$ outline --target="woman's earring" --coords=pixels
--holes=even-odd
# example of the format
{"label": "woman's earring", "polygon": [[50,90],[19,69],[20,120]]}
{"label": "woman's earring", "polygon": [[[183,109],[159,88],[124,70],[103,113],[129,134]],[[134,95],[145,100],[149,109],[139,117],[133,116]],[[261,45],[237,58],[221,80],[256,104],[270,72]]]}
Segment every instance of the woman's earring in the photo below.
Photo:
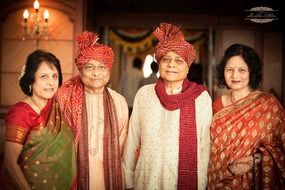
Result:
{"label": "woman's earring", "polygon": [[30,94],[32,91],[32,87],[33,86],[29,85],[29,90]]}

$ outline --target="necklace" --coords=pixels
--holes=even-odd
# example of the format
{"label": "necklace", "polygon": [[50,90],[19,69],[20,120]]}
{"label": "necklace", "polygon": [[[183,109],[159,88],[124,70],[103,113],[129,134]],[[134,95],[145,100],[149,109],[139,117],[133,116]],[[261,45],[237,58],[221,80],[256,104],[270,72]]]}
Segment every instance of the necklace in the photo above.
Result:
{"label": "necklace", "polygon": [[43,107],[42,106],[40,107],[35,100],[31,97],[30,98],[30,99],[32,103],[33,106],[34,104],[34,108],[36,108],[35,112],[36,111],[39,115],[40,114]]}
{"label": "necklace", "polygon": [[235,101],[231,92],[230,99],[231,103],[234,104],[236,103],[236,99]]}
{"label": "necklace", "polygon": [[252,92],[254,91],[249,91],[249,93],[245,96],[243,96],[243,97],[236,100],[233,95],[233,93],[230,94],[230,100],[232,104],[234,104],[240,101],[241,100],[247,99],[245,98],[248,97],[251,93]]}

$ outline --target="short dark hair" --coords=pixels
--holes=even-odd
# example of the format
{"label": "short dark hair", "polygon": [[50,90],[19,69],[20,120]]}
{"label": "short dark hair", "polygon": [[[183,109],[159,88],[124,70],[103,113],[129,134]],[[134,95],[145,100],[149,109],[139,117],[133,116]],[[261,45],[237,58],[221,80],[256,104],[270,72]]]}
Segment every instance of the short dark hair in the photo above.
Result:
{"label": "short dark hair", "polygon": [[230,58],[234,56],[239,56],[244,60],[247,65],[249,69],[249,86],[253,89],[257,89],[262,79],[262,63],[258,55],[254,49],[248,46],[240,44],[233,44],[227,48],[221,61],[216,67],[217,71],[217,75],[218,85],[220,87],[225,87],[229,88],[226,83],[224,76],[224,70],[227,63]]}
{"label": "short dark hair", "polygon": [[135,57],[133,61],[133,67],[139,69],[140,70],[142,68],[143,64],[142,60],[138,57]]}
{"label": "short dark hair", "polygon": [[44,61],[50,64],[55,66],[58,72],[59,87],[62,83],[62,75],[60,63],[59,59],[56,58],[56,56],[49,52],[42,50],[37,50],[28,55],[26,62],[23,77],[22,75],[19,81],[19,84],[23,92],[28,96],[32,96],[32,92],[30,89],[30,85],[32,85],[35,81],[35,74],[38,69],[40,64]]}
{"label": "short dark hair", "polygon": [[150,66],[151,66],[152,71],[155,73],[159,72],[158,71],[158,67],[159,68],[157,63],[154,61],[153,61]]}

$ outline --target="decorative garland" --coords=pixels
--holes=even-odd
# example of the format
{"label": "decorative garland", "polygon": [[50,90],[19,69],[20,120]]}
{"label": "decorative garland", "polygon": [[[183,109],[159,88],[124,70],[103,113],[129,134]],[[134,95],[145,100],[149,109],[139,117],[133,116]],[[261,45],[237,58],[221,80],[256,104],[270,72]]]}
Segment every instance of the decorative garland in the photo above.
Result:
{"label": "decorative garland", "polygon": [[136,30],[138,29],[132,29],[128,30],[124,29],[112,29],[109,31],[109,35],[110,41],[112,41],[116,44],[122,46],[124,50],[124,52],[127,52],[131,54],[136,54],[150,50],[153,46],[155,38],[152,34],[152,30],[144,29]]}
{"label": "decorative garland", "polygon": [[[152,34],[153,30],[151,29],[110,29],[109,33],[109,37],[110,41],[114,42],[115,44],[123,47],[123,51],[129,54],[140,54],[140,53],[153,51],[156,42],[156,38]],[[196,62],[199,62],[200,58],[199,54],[201,45],[205,43],[205,39],[207,38],[207,31],[202,31],[184,30],[185,37],[187,41],[191,43],[195,48],[197,52],[197,55]]]}

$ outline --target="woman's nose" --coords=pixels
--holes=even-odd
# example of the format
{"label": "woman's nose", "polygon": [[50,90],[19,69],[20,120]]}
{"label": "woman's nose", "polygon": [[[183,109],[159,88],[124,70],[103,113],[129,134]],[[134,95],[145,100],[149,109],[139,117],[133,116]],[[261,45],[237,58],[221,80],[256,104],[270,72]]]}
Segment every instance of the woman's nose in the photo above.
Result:
{"label": "woman's nose", "polygon": [[55,77],[50,77],[48,81],[48,82],[50,85],[54,85],[56,81],[57,83],[58,79],[53,78]]}
{"label": "woman's nose", "polygon": [[237,76],[238,72],[238,70],[237,69],[233,69],[232,76],[234,78]]}

